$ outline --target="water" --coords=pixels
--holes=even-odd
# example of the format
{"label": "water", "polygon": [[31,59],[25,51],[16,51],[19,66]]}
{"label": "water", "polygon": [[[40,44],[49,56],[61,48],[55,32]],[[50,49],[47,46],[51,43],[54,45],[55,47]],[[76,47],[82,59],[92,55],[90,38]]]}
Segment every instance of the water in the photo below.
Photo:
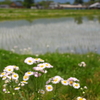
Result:
{"label": "water", "polygon": [[39,54],[43,54],[47,52],[53,52],[57,51],[61,53],[71,52],[76,53],[82,53],[91,52],[89,51],[100,53],[100,20],[97,19],[99,18],[92,18],[92,20],[86,17],[79,17],[77,18],[64,18],[40,19],[35,20],[31,21],[24,20],[12,21],[8,21],[0,22],[0,48],[3,49],[7,50],[11,50],[17,53],[26,53]]}

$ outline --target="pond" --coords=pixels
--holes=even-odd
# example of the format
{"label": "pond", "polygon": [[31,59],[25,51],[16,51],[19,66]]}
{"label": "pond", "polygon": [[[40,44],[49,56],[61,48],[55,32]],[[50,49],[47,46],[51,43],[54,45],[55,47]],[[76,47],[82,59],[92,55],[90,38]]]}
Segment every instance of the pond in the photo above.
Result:
{"label": "pond", "polygon": [[20,20],[8,21],[4,21],[0,22],[0,49],[3,49],[13,51],[17,53],[23,54],[27,53],[38,54],[43,54],[47,52],[55,52],[57,51],[61,53],[65,53],[69,52],[78,53],[95,52],[100,53],[100,18],[96,17],[92,18],[84,17],[80,17],[72,18],[74,17],[70,17],[68,18],[52,18],[32,20]]}

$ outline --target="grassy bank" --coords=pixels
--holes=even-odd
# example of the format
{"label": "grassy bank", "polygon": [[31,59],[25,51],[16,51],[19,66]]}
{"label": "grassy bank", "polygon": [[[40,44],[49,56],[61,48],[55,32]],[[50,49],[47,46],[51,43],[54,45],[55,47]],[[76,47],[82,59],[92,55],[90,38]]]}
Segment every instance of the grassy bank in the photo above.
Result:
{"label": "grassy bank", "polygon": [[56,10],[44,9],[46,10],[42,9],[40,10],[30,9],[0,9],[0,20],[5,20],[20,19],[31,19],[44,18],[48,18],[46,17],[50,18],[54,17],[52,18],[57,17],[64,17],[79,16],[95,16],[93,15],[97,16],[95,15],[100,15],[100,10],[68,10],[60,9]]}
{"label": "grassy bank", "polygon": [[[46,80],[48,80],[48,78],[53,77],[56,75],[58,75],[64,78],[64,79],[68,79],[70,77],[75,77],[80,80],[80,86],[82,86],[78,89],[75,89],[70,86],[62,86],[60,83],[56,91],[56,95],[55,96],[55,92],[46,92],[43,96],[42,94],[42,99],[38,99],[41,100],[77,100],[75,99],[79,96],[81,96],[87,99],[88,100],[100,100],[100,87],[99,89],[100,83],[100,55],[98,54],[93,53],[81,54],[76,54],[66,53],[62,54],[56,53],[48,53],[43,55],[38,55],[38,59],[39,58],[43,59],[44,61],[49,63],[53,66],[55,66],[51,69],[48,69],[48,73],[46,75],[44,79],[44,81],[39,79],[38,84],[38,86],[40,86],[39,84],[45,83]],[[20,70],[22,70],[18,72],[22,77],[22,74],[29,70],[33,71],[32,67],[37,65],[28,65],[23,61],[28,57],[30,57],[37,58],[37,55],[21,55],[10,52],[11,51],[0,50],[0,71],[1,73],[4,68],[5,67],[9,65],[14,65],[19,66]],[[30,95],[33,93],[34,89],[34,79],[31,79],[29,85],[28,83],[25,87],[24,86],[22,91],[21,89],[22,96],[25,96],[25,92],[27,95],[27,99],[25,100],[33,100],[34,96],[35,95]],[[16,100],[23,100],[25,99],[21,99],[17,93],[17,91],[14,92],[14,95],[10,94],[12,93],[7,94],[3,93],[2,88],[3,88],[2,85],[3,83],[1,78],[0,81],[0,96],[2,99],[3,100],[11,100],[16,98]],[[80,67],[79,63],[82,63],[80,62],[85,62],[86,64],[86,66]],[[84,86],[88,87],[86,88],[88,89],[83,89]],[[26,90],[24,93],[23,90]]]}

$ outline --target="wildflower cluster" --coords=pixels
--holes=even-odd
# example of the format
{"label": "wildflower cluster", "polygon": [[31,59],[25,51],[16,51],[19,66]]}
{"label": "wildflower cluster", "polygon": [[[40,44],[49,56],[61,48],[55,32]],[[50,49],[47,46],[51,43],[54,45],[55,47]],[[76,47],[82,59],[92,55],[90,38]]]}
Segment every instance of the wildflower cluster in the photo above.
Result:
{"label": "wildflower cluster", "polygon": [[77,78],[73,77],[71,77],[66,80],[64,79],[59,76],[54,76],[54,77],[49,79],[46,83],[46,90],[48,91],[52,91],[53,90],[53,86],[51,85],[49,85],[49,83],[56,84],[61,83],[62,85],[69,86],[67,85],[72,86],[76,89],[79,89],[80,88],[80,84],[78,83],[79,81]]}
{"label": "wildflower cluster", "polygon": [[[19,67],[14,65],[8,65],[10,66],[6,66],[3,71],[0,75],[0,76],[4,82],[3,87],[3,91],[6,93],[10,93],[10,91],[12,88],[10,84],[15,83],[17,84],[18,83],[19,75],[15,72],[13,71],[15,70],[19,70]],[[20,89],[18,86],[17,88],[15,84],[13,87],[15,89],[13,90]],[[8,87],[9,87],[9,88],[8,89]]]}
{"label": "wildflower cluster", "polygon": [[[37,78],[43,75],[41,74],[45,74],[49,71],[47,71],[48,68],[52,68],[54,67],[50,64],[39,58],[36,58],[28,57],[24,60],[24,64],[25,63],[29,65],[31,65],[35,64],[36,66],[32,68],[32,70],[25,72],[23,76],[21,77],[23,78],[19,78],[18,72],[17,74],[16,71],[20,70],[18,66],[12,65],[8,65],[10,66],[5,67],[2,73],[0,73],[0,77],[2,78],[3,82],[3,92],[6,93],[13,93],[11,94],[15,93],[15,91],[19,90],[19,92],[22,88],[23,87],[27,85],[25,84],[29,84],[29,83],[28,79],[29,80],[31,76],[37,79],[39,79]],[[78,79],[74,77],[71,77],[67,79],[65,79],[58,75],[55,76],[51,78],[49,78],[49,80],[45,82],[44,87],[45,89],[44,90],[36,87],[37,88],[36,91],[34,90],[35,92],[32,92],[34,93],[36,92],[37,94],[42,94],[42,95],[46,93],[46,91],[53,91],[54,89],[54,88],[53,84],[57,84],[59,83],[65,86],[71,86],[76,89],[79,89],[80,88],[80,84]],[[77,97],[77,100],[86,100],[86,99],[81,97]],[[80,66],[86,66],[86,64],[82,62],[81,62]],[[42,84],[40,83],[38,83],[38,84]],[[39,87],[40,86],[36,85],[37,86]],[[33,82],[35,83],[35,81]],[[37,85],[37,81],[36,83]],[[86,88],[85,86],[84,88]]]}
{"label": "wildflower cluster", "polygon": [[[14,65],[10,65],[4,68],[3,72],[1,74],[0,72],[0,76],[4,82],[3,87],[4,94],[5,93],[9,93],[14,90],[18,90],[22,88],[21,87],[26,85],[27,83],[28,85],[28,81],[30,77],[31,76],[38,77],[42,75],[42,73],[47,73],[47,69],[46,71],[45,68],[53,68],[53,66],[48,63],[44,63],[44,60],[43,60],[39,58],[35,58],[29,57],[27,58],[23,61],[29,65],[31,65],[35,63],[38,63],[36,67],[33,67],[33,70],[35,71],[29,71],[25,72],[25,73],[21,81],[20,82],[18,73],[15,72],[15,70],[19,70],[19,67]],[[13,82],[13,87],[12,85]]]}

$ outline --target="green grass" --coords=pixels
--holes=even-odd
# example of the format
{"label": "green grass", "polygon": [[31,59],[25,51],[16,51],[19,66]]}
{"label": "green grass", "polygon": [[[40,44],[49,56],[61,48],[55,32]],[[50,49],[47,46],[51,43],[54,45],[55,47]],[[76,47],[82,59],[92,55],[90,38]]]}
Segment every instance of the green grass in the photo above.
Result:
{"label": "green grass", "polygon": [[[95,53],[80,54],[76,54],[68,53],[61,54],[57,52],[53,53],[48,53],[41,55],[38,56],[39,59],[40,58],[42,59],[54,66],[54,68],[48,70],[47,76],[46,76],[45,80],[49,80],[47,79],[56,75],[58,75],[64,78],[64,79],[68,79],[70,77],[75,77],[79,79],[80,81],[81,87],[86,86],[88,87],[85,94],[82,94],[82,90],[78,89],[78,90],[73,88],[69,86],[61,86],[61,84],[59,84],[59,88],[57,91],[58,96],[56,96],[60,99],[53,99],[56,100],[76,100],[76,97],[83,95],[88,100],[100,100],[100,87],[99,89],[100,83],[100,55]],[[14,65],[19,66],[23,73],[27,71],[32,70],[33,65],[30,66],[24,63],[24,60],[28,57],[30,57],[37,58],[36,55],[21,55],[14,53],[13,53],[10,51],[0,50],[0,71],[1,73],[4,68],[5,67],[9,65]],[[10,94],[5,94],[3,93],[1,87],[2,89],[2,80],[0,80],[0,97],[2,97],[2,100],[12,100],[12,98],[17,98],[15,99],[18,100],[23,100],[19,98],[18,94],[14,95],[14,97]],[[27,87],[22,87],[26,90],[26,94],[32,94],[34,88],[33,88],[35,84],[32,83],[34,83],[34,79],[31,79],[29,85],[25,86]],[[42,100],[52,100],[52,97],[54,97],[54,92],[48,92],[43,96]],[[86,63],[86,67],[79,67],[78,64],[83,61]],[[33,97],[28,95],[29,98],[26,100],[33,100],[34,96]],[[42,80],[39,80],[38,84],[41,84],[42,82]],[[20,76],[21,75],[23,74],[19,72]],[[25,93],[23,93],[23,96],[25,96]]]}
{"label": "green grass", "polygon": [[35,9],[0,9],[0,20],[11,20],[15,19],[13,20],[17,19],[15,20],[20,19],[30,19],[34,20],[33,19],[43,18],[47,18],[62,17],[74,17],[79,16],[77,17],[82,16],[93,16],[100,15],[100,10],[88,10],[90,9],[82,10],[72,10],[58,9],[50,10],[52,9],[39,9],[41,10]]}

